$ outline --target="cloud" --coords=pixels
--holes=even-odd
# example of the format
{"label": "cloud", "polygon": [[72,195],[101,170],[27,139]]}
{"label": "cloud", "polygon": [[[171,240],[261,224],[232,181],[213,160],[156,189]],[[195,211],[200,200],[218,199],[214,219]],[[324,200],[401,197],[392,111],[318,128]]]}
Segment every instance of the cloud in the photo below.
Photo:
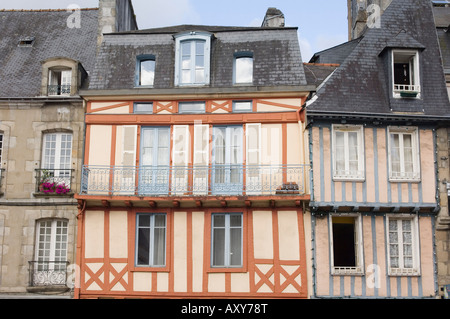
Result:
{"label": "cloud", "polygon": [[299,38],[299,43],[303,62],[308,62],[313,55],[314,54],[311,43],[310,43],[308,39],[300,37]]}
{"label": "cloud", "polygon": [[198,14],[189,0],[147,0],[145,1],[133,1],[133,5],[138,21],[138,25],[140,29],[144,29],[151,28],[169,26],[183,24],[201,24],[201,19],[199,14]]}

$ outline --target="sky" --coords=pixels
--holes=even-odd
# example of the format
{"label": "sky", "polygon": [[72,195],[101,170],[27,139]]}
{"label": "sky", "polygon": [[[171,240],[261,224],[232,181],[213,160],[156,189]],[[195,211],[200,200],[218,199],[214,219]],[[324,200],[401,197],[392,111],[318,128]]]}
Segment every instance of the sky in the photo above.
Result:
{"label": "sky", "polygon": [[[132,0],[139,29],[185,24],[217,25],[226,26],[260,26],[268,7],[274,7],[279,9],[284,13],[287,27],[298,27],[299,40],[303,62],[308,62],[314,53],[347,41],[348,37],[347,14],[347,0],[339,0],[229,0],[223,1],[213,0]],[[16,0],[12,1],[0,0],[0,9],[66,9],[70,4],[75,4],[82,8],[89,8],[98,7],[98,0]]]}

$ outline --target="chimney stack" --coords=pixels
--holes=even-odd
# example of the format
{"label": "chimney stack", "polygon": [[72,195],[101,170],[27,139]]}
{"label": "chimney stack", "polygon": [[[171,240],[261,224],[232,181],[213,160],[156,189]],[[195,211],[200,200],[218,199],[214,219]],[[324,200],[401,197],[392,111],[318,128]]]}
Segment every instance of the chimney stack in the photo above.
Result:
{"label": "chimney stack", "polygon": [[262,24],[262,27],[285,27],[285,19],[284,15],[279,9],[271,7],[267,11]]}

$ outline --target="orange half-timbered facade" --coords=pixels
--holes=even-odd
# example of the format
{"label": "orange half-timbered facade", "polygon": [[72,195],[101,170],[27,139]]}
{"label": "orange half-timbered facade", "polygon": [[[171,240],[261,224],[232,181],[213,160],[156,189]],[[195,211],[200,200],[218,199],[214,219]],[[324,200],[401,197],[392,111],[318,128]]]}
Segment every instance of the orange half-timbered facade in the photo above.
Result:
{"label": "orange half-timbered facade", "polygon": [[[80,281],[75,293],[76,298],[129,297],[152,298],[214,298],[233,297],[256,298],[308,298],[308,291],[305,234],[305,209],[309,200],[309,167],[305,147],[303,106],[309,92],[303,75],[296,28],[232,28],[188,26],[139,31],[138,33],[105,35],[90,88],[83,93],[86,102],[86,137],[81,192],[77,196],[79,204],[79,221],[77,263],[80,267]],[[275,42],[282,48],[279,53],[267,51]],[[285,66],[273,67],[282,58]],[[109,70],[102,69],[111,60]],[[132,47],[128,45],[139,40],[139,44]]]}

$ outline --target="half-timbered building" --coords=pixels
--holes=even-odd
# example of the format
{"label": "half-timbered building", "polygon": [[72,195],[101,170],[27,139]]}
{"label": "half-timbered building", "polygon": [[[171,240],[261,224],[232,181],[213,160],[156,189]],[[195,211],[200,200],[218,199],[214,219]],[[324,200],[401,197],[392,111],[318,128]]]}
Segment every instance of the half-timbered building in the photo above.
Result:
{"label": "half-timbered building", "polygon": [[81,92],[87,104],[85,150],[80,193],[77,197],[79,204],[78,264],[80,268],[80,283],[76,293],[77,298],[126,297],[154,298],[159,297],[261,297],[304,298],[308,297],[305,237],[305,211],[309,197],[309,160],[305,148],[303,105],[311,90],[307,85],[299,48],[297,28],[285,27],[282,13],[275,9],[269,9],[263,27],[232,27],[185,25],[104,35],[88,90]]}
{"label": "half-timbered building", "polygon": [[430,1],[393,0],[374,24],[367,24],[362,36],[340,46],[316,53],[313,62],[340,63],[339,67],[322,85],[307,106],[313,176],[311,196],[313,263],[313,296],[320,298],[433,298],[437,296],[437,285],[435,247],[435,218],[440,209],[436,151],[436,130],[450,111]]}

